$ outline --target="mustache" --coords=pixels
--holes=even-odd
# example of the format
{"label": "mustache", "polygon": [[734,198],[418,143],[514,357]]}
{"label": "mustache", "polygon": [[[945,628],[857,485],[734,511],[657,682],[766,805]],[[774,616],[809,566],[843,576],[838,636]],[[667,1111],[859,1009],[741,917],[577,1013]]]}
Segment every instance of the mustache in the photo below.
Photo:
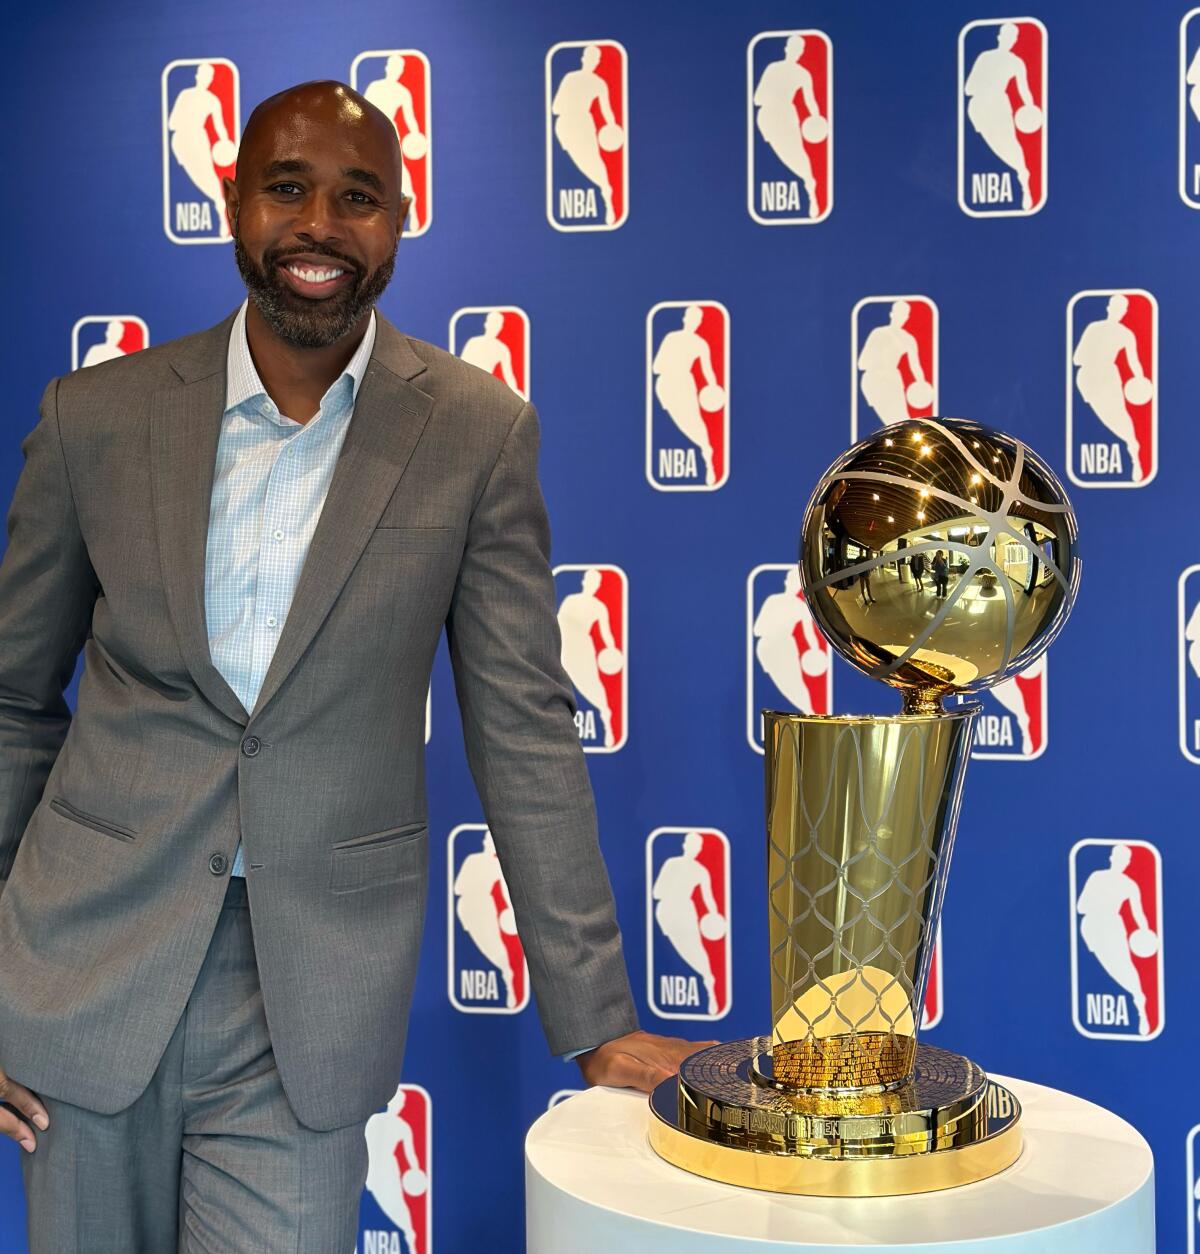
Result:
{"label": "mustache", "polygon": [[363,266],[352,258],[345,256],[326,246],[314,246],[306,248],[274,249],[263,254],[263,266],[271,269],[293,255],[310,255],[324,256],[339,262],[343,266],[361,278],[363,271]]}

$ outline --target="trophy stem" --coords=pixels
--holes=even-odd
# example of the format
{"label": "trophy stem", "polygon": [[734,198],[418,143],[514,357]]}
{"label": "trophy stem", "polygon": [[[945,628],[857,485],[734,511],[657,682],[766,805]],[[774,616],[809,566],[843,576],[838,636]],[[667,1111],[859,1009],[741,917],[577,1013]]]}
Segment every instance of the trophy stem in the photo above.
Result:
{"label": "trophy stem", "polygon": [[771,1078],[775,1086],[801,1093],[876,1094],[900,1088],[912,1080],[921,1011],[949,866],[976,705],[950,711],[893,717],[816,717],[765,711],[767,845],[772,999]]}

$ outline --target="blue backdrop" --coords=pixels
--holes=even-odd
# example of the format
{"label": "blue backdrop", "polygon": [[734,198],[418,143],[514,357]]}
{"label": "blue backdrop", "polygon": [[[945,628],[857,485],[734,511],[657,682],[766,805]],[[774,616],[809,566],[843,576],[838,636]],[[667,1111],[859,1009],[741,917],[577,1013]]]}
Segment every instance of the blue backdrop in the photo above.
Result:
{"label": "blue backdrop", "polygon": [[[896,710],[894,696],[834,661],[831,680],[775,651],[775,676],[760,663],[753,630],[766,597],[795,608],[782,568],[794,559],[801,512],[818,475],[858,431],[929,409],[976,418],[1026,439],[1067,479],[1080,522],[1085,569],[1078,607],[1044,670],[987,699],[990,722],[971,769],[943,923],[942,988],[929,1038],[994,1070],[1070,1090],[1119,1112],[1147,1135],[1156,1152],[1161,1250],[1183,1251],[1194,1238],[1195,998],[1188,934],[1200,861],[1196,840],[1200,715],[1200,575],[1195,523],[1200,300],[1193,274],[1200,235],[1200,123],[1186,78],[1200,33],[1185,4],[1044,0],[1006,34],[1003,12],[972,4],[753,0],[678,6],[550,0],[519,6],[450,0],[338,5],[213,0],[202,6],[41,3],[9,16],[6,103],[11,310],[2,348],[8,399],[0,421],[0,501],[9,500],[42,387],[97,346],[133,350],[215,324],[244,295],[228,248],[204,192],[253,103],[291,83],[320,76],[379,83],[401,130],[421,214],[381,309],[406,332],[445,346],[459,310],[456,350],[508,347],[543,421],[542,474],[562,592],[599,600],[618,640],[595,638],[597,665],[574,664],[604,845],[645,1027],[704,1038],[753,1035],[768,1026],[761,757],[752,745],[755,708],[792,703],[847,712]],[[484,849],[480,807],[464,762],[452,681],[443,655],[432,676],[430,831],[454,856],[432,859],[431,902],[404,1078],[412,1090],[391,1200],[365,1195],[360,1251],[450,1251],[522,1248],[522,1135],[557,1090],[579,1085],[577,1070],[547,1055],[497,886],[495,923],[477,945],[447,900],[466,856]],[[647,877],[699,830],[730,936],[705,943],[715,989],[647,921]],[[1110,860],[1105,842],[1130,842],[1130,874],[1159,948],[1113,975],[1079,936],[1072,895]],[[0,1145],[0,1251],[25,1250],[17,1152]],[[193,96],[168,143],[163,122],[186,89],[211,93],[230,136],[211,120],[199,140]],[[864,389],[864,338],[880,327],[883,364]],[[672,361],[653,369],[665,336],[678,330]],[[796,614],[797,659],[813,649]],[[1120,385],[1141,372],[1153,396]],[[481,312],[504,310],[490,339]]]}

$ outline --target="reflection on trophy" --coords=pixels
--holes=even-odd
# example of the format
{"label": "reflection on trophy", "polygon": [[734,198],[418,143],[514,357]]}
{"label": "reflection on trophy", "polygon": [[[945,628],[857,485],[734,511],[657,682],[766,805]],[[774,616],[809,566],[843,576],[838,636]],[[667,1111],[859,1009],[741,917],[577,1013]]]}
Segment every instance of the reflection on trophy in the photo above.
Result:
{"label": "reflection on trophy", "polygon": [[1061,629],[1073,604],[1080,574],[1075,517],[1055,473],[1019,440],[966,420],[937,417],[884,427],[843,454],[818,483],[803,520],[799,569],[805,597],[821,629],[844,659],[902,693],[903,713],[894,717],[822,716],[764,711],[768,899],[772,1009],[771,1034],[700,1050],[651,1096],[650,1143],[663,1158],[698,1174],[734,1184],[786,1193],[849,1196],[926,1192],[986,1178],[1014,1162],[1022,1148],[1017,1099],[967,1058],[916,1040],[945,887],[977,704],[942,705],[944,698],[994,685],[1034,663]]}

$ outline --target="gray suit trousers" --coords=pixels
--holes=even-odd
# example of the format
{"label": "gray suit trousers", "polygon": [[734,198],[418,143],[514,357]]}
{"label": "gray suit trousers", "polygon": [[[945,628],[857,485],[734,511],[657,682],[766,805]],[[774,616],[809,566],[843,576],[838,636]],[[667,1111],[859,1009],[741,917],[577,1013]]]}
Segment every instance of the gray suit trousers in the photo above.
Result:
{"label": "gray suit trousers", "polygon": [[44,1096],[51,1120],[34,1153],[21,1155],[28,1204],[30,1253],[147,1254],[341,1254],[355,1248],[359,1202],[368,1164],[363,1122],[321,1133],[298,1122],[284,1095],[267,1029],[244,879],[232,879],[197,981],[148,1088],[130,1107],[106,1116]]}

